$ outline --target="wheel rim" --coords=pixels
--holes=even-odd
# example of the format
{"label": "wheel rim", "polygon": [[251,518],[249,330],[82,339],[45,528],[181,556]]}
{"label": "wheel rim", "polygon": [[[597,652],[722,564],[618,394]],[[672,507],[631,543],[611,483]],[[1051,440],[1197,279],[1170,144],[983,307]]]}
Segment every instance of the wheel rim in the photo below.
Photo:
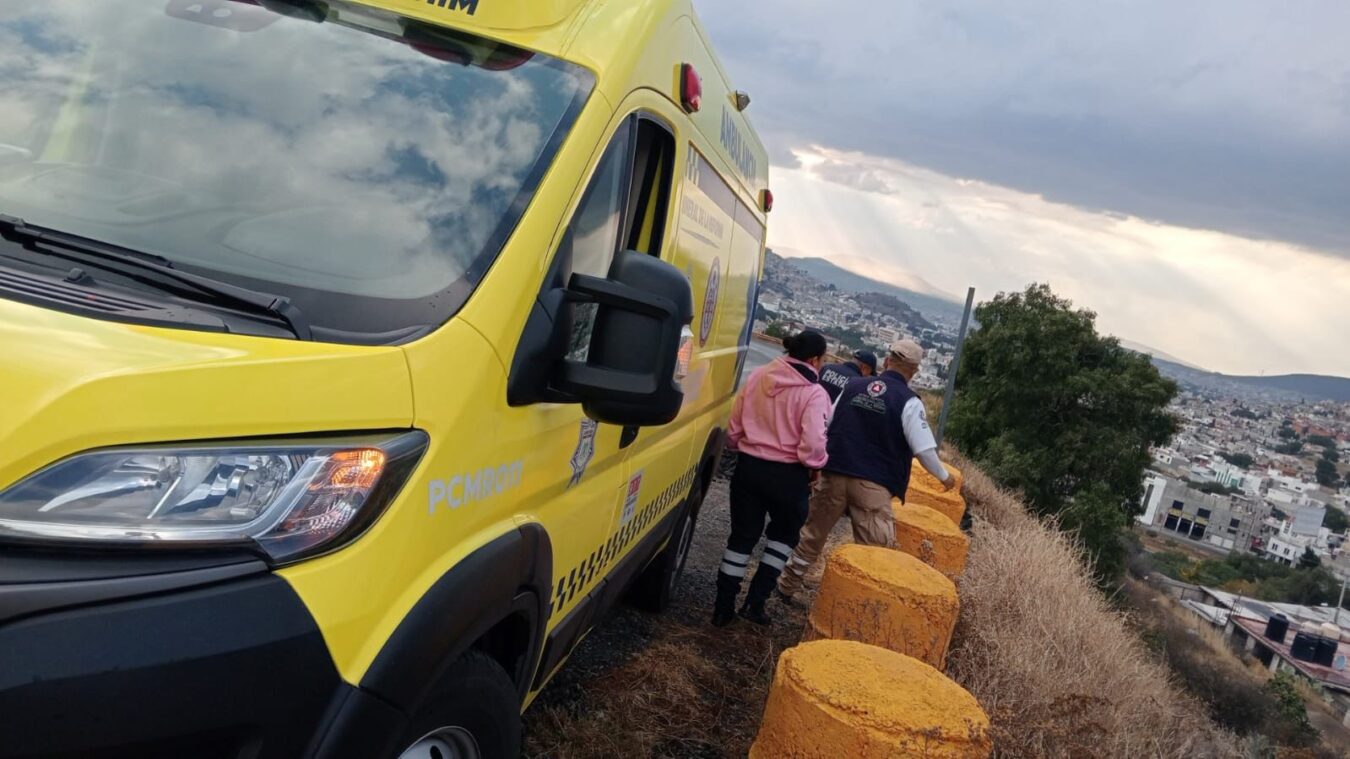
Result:
{"label": "wheel rim", "polygon": [[482,755],[476,740],[468,731],[458,727],[445,727],[429,733],[400,754],[400,759],[481,759]]}

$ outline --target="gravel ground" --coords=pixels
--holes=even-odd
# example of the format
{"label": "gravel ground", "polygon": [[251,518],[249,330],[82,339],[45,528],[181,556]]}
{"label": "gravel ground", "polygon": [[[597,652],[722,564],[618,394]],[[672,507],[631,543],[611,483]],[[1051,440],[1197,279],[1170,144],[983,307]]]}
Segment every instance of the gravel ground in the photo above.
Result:
{"label": "gravel ground", "polygon": [[[661,615],[650,615],[623,605],[615,609],[583,642],[525,715],[526,756],[567,759],[604,756],[717,757],[744,756],[756,732],[779,651],[799,641],[809,597],[787,608],[773,601],[768,609],[779,618],[767,629],[739,619],[725,629],[713,628],[708,622],[715,593],[715,576],[729,530],[727,482],[718,477],[705,499],[688,560],[671,608]],[[689,695],[679,696],[670,690],[689,680]]]}

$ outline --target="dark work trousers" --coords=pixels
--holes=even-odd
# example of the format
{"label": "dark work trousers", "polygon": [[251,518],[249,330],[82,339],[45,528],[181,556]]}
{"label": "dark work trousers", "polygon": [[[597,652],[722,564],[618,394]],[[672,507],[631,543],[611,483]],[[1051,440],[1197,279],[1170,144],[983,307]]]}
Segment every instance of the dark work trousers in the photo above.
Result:
{"label": "dark work trousers", "polygon": [[760,562],[747,594],[746,603],[762,605],[768,598],[792,550],[796,545],[808,512],[810,485],[810,471],[802,465],[766,461],[741,453],[730,486],[730,510],[731,532],[717,578],[717,607],[724,609],[732,609],[752,553],[763,534],[767,540]]}

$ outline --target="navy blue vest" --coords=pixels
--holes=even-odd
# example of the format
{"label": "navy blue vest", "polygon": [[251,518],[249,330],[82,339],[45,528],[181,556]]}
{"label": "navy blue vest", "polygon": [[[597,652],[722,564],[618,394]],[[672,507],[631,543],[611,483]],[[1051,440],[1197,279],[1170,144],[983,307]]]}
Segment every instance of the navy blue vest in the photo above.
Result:
{"label": "navy blue vest", "polygon": [[909,484],[913,455],[905,438],[902,413],[906,404],[916,396],[902,375],[893,371],[886,371],[877,377],[852,379],[845,387],[838,401],[828,434],[828,462],[824,471],[865,479],[887,488],[893,496],[903,498]]}
{"label": "navy blue vest", "polygon": [[839,363],[837,364],[830,364],[823,367],[820,374],[820,383],[830,397],[831,402],[835,401],[839,396],[850,380],[861,377],[861,372],[853,363]]}

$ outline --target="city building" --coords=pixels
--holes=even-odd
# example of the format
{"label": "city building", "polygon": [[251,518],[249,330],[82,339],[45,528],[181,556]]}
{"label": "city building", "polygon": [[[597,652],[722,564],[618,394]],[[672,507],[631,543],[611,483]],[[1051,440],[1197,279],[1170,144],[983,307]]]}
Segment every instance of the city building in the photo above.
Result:
{"label": "city building", "polygon": [[1171,537],[1180,537],[1221,551],[1250,550],[1261,534],[1263,522],[1269,515],[1269,508],[1260,500],[1203,493],[1184,482],[1157,474],[1152,474],[1145,480],[1144,515],[1138,519],[1141,523]]}

